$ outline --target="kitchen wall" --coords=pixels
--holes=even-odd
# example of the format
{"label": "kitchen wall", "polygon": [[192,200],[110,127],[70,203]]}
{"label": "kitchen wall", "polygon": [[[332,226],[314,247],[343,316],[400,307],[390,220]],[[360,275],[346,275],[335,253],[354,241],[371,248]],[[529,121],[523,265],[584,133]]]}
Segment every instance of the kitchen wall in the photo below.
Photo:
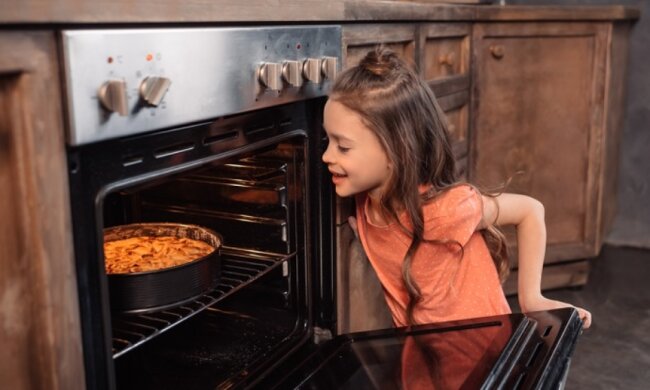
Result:
{"label": "kitchen wall", "polygon": [[621,150],[621,159],[619,168],[618,213],[612,230],[605,242],[611,244],[650,248],[650,103],[650,74],[647,70],[647,65],[650,61],[650,1],[632,0],[573,0],[569,1],[549,0],[506,0],[504,4],[563,4],[575,4],[592,5],[615,4],[635,6],[641,8],[641,17],[634,26],[631,34],[627,89],[626,115]]}

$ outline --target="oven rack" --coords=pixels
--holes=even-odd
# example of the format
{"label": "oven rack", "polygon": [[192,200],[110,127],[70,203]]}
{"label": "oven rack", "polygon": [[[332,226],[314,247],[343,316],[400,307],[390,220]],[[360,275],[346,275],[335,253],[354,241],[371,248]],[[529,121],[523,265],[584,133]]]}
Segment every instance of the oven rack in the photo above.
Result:
{"label": "oven rack", "polygon": [[221,250],[221,275],[218,285],[214,290],[180,306],[162,311],[144,314],[119,314],[113,316],[112,327],[113,334],[112,343],[113,359],[117,358],[199,313],[278,267],[287,263],[290,258],[294,257],[295,253],[287,255],[225,246]]}

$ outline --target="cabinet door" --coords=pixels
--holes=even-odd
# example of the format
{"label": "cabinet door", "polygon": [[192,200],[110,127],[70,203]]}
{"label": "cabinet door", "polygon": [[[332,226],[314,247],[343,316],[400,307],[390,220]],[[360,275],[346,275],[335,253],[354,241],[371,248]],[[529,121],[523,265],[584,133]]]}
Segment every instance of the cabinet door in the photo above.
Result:
{"label": "cabinet door", "polygon": [[461,178],[466,179],[466,170],[468,147],[468,133],[470,73],[469,74],[471,26],[466,23],[425,23],[420,26],[419,35],[419,48],[420,74],[428,83],[434,92],[442,109],[445,112],[454,153],[457,161],[458,171]]}
{"label": "cabinet door", "polygon": [[530,195],[538,199],[545,205],[548,241],[546,263],[596,256],[601,246],[600,215],[601,182],[603,178],[602,158],[605,139],[604,122],[609,25],[605,23],[485,23],[476,25],[473,32],[474,80],[472,131],[470,150],[470,179],[484,188],[497,186],[512,178],[511,185],[504,190]]}
{"label": "cabinet door", "polygon": [[0,36],[0,141],[0,246],[0,301],[2,305],[0,332],[0,376],[3,389],[77,389],[85,387],[75,274],[73,261],[69,203],[61,111],[55,37],[53,32],[23,32],[1,31]]}

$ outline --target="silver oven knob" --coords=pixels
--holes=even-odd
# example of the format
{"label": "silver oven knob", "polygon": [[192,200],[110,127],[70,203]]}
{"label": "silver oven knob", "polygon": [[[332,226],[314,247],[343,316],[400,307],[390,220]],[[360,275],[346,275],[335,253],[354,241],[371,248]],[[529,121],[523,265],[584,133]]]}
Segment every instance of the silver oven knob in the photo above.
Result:
{"label": "silver oven knob", "polygon": [[172,81],[168,78],[155,76],[149,76],[144,79],[140,85],[140,89],[139,90],[141,98],[148,104],[152,106],[158,106],[163,98],[169,87]]}
{"label": "silver oven knob", "polygon": [[321,59],[309,58],[303,62],[303,71],[304,77],[308,80],[313,83],[319,84],[322,78],[321,75]]}
{"label": "silver oven knob", "polygon": [[303,84],[302,65],[300,61],[284,61],[282,69],[282,74],[285,81],[289,84],[294,87],[299,87]]}
{"label": "silver oven knob", "polygon": [[258,69],[258,79],[264,86],[273,91],[280,91],[282,88],[282,68],[281,64],[275,63],[262,63]]}
{"label": "silver oven knob", "polygon": [[338,61],[337,57],[324,57],[321,62],[322,62],[321,70],[323,75],[325,79],[333,80],[337,77],[338,69],[337,63]]}
{"label": "silver oven knob", "polygon": [[127,116],[128,114],[127,95],[126,82],[122,80],[108,80],[99,88],[98,97],[103,107],[109,111],[118,113],[121,116]]}

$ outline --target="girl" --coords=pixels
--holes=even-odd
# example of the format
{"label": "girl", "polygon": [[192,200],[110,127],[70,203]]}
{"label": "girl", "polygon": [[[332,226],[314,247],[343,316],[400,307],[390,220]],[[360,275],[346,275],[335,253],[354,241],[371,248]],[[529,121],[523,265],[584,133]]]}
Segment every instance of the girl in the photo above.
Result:
{"label": "girl", "polygon": [[[458,181],[444,117],[430,88],[392,52],[380,48],[367,54],[358,65],[343,72],[336,80],[324,110],[324,126],[330,142],[323,156],[339,197],[356,196],[356,217],[349,220],[381,282],[396,326],[446,321],[511,313],[500,283],[508,268],[504,242],[494,225],[514,224],[517,228],[519,259],[518,299],[523,312],[545,310],[571,305],[542,297],[540,286],[545,247],[544,208],[536,199],[521,195],[504,193],[496,196],[481,195],[475,188]],[[587,310],[577,308],[585,329],[591,325],[591,315]]]}

